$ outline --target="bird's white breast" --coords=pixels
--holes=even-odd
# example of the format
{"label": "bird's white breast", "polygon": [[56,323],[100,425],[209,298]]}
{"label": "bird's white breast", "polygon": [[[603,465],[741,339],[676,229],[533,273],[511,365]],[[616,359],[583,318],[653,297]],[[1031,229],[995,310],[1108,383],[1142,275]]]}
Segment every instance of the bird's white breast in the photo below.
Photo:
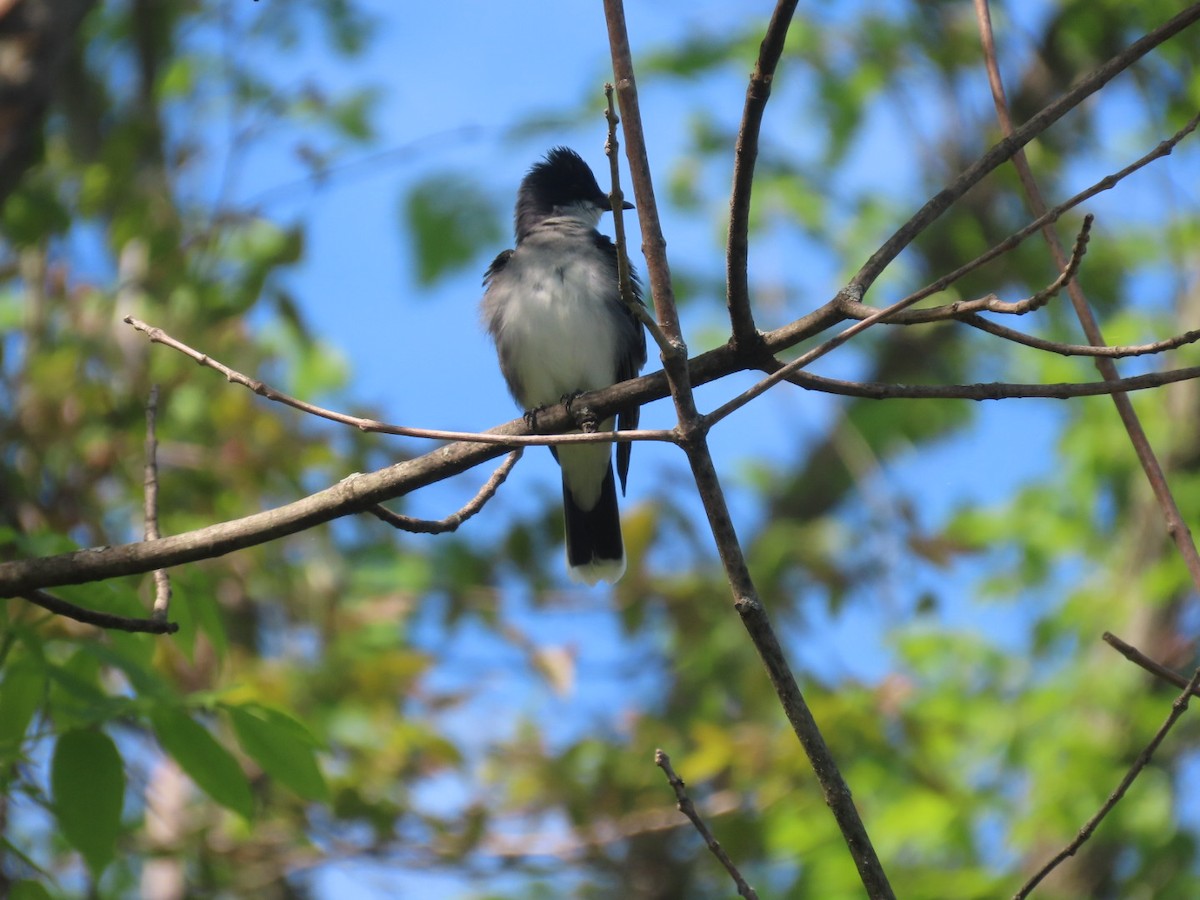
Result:
{"label": "bird's white breast", "polygon": [[587,237],[533,234],[523,242],[504,268],[504,296],[496,306],[501,312],[499,326],[522,395],[516,399],[527,409],[558,402],[564,395],[603,388],[616,382],[618,332],[611,300],[616,290],[611,267]]}

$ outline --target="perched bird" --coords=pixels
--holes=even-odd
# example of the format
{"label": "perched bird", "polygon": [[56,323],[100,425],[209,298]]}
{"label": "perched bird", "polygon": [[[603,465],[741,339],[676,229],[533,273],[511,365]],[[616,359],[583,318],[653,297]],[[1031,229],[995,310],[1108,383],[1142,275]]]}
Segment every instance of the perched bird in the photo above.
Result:
{"label": "perched bird", "polygon": [[[529,170],[519,188],[515,211],[515,249],[502,251],[484,275],[483,319],[496,345],[502,372],[513,397],[528,413],[634,377],[646,362],[646,344],[642,325],[620,296],[616,246],[596,229],[603,212],[612,210],[611,200],[600,188],[590,168],[575,151],[557,146]],[[619,579],[626,569],[610,443],[592,443],[550,448],[561,467],[567,560],[571,578],[588,584]],[[624,492],[632,444],[618,444],[617,469]],[[636,429],[640,411],[635,405],[619,412],[619,428]],[[631,285],[637,301],[641,302],[639,283],[631,271]],[[598,423],[598,430],[613,431],[614,419]]]}

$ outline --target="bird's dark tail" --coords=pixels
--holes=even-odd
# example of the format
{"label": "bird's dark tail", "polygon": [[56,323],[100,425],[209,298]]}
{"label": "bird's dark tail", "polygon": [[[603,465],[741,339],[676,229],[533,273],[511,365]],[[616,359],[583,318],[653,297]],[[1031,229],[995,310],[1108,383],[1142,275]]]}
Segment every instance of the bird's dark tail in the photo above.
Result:
{"label": "bird's dark tail", "polygon": [[564,478],[563,491],[567,560],[571,579],[593,585],[600,581],[616,582],[625,571],[625,562],[617,496],[611,462],[595,505],[590,509],[584,509],[577,504]]}

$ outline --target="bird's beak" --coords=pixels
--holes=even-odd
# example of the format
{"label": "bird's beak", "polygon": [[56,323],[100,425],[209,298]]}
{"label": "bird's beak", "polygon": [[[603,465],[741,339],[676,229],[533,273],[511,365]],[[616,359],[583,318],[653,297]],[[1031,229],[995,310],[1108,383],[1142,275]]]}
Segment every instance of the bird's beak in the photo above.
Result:
{"label": "bird's beak", "polygon": [[[599,207],[605,211],[613,211],[612,199],[609,195],[605,195]],[[634,204],[624,200],[621,205],[624,210],[635,209]]]}

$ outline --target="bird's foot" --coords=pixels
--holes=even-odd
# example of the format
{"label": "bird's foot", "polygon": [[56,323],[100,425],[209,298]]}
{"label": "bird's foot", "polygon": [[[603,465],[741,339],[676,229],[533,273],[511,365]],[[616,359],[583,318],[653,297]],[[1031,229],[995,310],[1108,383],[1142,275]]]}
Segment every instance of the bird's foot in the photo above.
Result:
{"label": "bird's foot", "polygon": [[584,391],[578,391],[565,395],[561,399],[569,415],[573,417],[577,425],[586,433],[595,433],[598,428],[599,419],[592,409],[586,405],[574,403],[578,397],[582,395]]}
{"label": "bird's foot", "polygon": [[544,404],[528,410],[523,413],[523,418],[528,428],[534,432],[538,431],[537,417],[547,408],[547,404]]}

